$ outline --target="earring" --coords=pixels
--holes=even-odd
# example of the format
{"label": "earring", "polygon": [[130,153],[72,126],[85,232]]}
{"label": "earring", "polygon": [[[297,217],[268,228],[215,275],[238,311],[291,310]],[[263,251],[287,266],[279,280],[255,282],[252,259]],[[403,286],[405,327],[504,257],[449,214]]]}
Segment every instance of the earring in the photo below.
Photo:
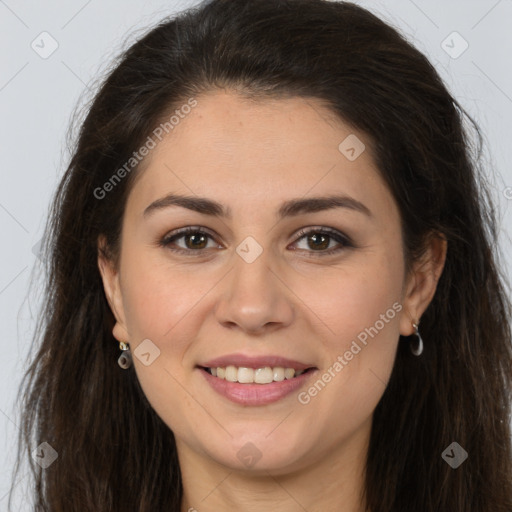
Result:
{"label": "earring", "polygon": [[417,343],[412,342],[410,346],[411,351],[413,355],[418,356],[422,355],[423,349],[423,341],[421,336],[419,332],[419,329],[417,324],[413,323],[413,326],[415,330],[415,334],[417,338]]}
{"label": "earring", "polygon": [[119,366],[123,369],[127,369],[131,367],[132,365],[132,357],[128,344],[123,342],[119,342],[119,346],[122,351],[123,351],[119,358],[118,357],[118,362]]}

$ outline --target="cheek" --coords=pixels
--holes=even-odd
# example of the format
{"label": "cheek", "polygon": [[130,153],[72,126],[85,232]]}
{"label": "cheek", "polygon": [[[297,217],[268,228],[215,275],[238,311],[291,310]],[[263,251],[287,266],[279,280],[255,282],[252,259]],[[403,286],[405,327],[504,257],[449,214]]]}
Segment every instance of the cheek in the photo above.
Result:
{"label": "cheek", "polygon": [[211,287],[203,280],[187,277],[186,273],[145,257],[138,257],[135,250],[132,256],[127,256],[124,262],[123,301],[126,320],[131,341],[131,348],[135,351],[142,340],[149,339],[159,348],[159,354],[150,365],[146,366],[134,356],[134,362],[137,378],[146,397],[155,411],[172,430],[178,432],[186,432],[195,426],[196,418],[203,418],[204,412],[186,391],[188,375],[183,361],[197,334],[194,323],[190,319],[197,319],[196,308],[199,300]]}
{"label": "cheek", "polygon": [[354,258],[354,262],[331,270],[312,287],[310,281],[306,282],[294,289],[309,309],[315,313],[325,327],[324,331],[329,341],[330,353],[342,350],[361,334],[360,338],[364,338],[364,333],[376,325],[377,330],[382,332],[381,338],[384,343],[389,331],[394,340],[394,332],[398,333],[398,314],[401,309],[402,265],[400,258],[388,258],[383,251],[379,254],[374,253],[358,259]]}
{"label": "cheek", "polygon": [[185,318],[193,312],[194,304],[208,292],[208,286],[204,280],[200,281],[180,269],[170,268],[165,261],[143,257],[138,258],[136,251],[132,251],[132,257],[128,256],[124,262],[123,303],[128,330],[134,340],[146,338],[154,339],[157,344],[166,339],[174,338],[174,332],[183,328]]}
{"label": "cheek", "polygon": [[338,273],[337,282],[329,284],[322,303],[319,298],[316,306],[324,312],[320,316],[329,330],[322,328],[325,359],[317,379],[301,398],[301,403],[310,402],[318,414],[329,414],[335,425],[344,424],[347,430],[357,429],[361,421],[370,416],[382,396],[393,367],[399,335],[399,321],[401,309],[401,266],[392,264],[384,259],[382,265],[354,268],[350,271]]}
{"label": "cheek", "polygon": [[314,295],[310,292],[311,303],[317,303],[311,308],[320,311],[318,315],[327,329],[322,327],[322,339],[326,356],[319,378],[329,382],[325,387],[317,381],[304,397],[304,402],[311,398],[318,410],[329,409],[332,415],[342,421],[351,416],[354,429],[361,419],[369,416],[382,396],[393,367],[399,335],[399,320],[402,309],[401,300],[403,262],[397,255],[388,257],[385,251],[378,251],[358,260],[358,263],[337,271],[333,278],[323,281],[323,294],[318,286]]}
{"label": "cheek", "polygon": [[[318,445],[328,449],[329,439],[350,435],[359,430],[364,422],[369,421],[386,388],[393,367],[399,335],[399,319],[401,310],[402,260],[397,257],[387,256],[385,251],[375,251],[348,264],[332,273],[332,278],[320,281],[315,288],[309,288],[308,302],[322,320],[317,338],[323,343],[322,350],[325,356],[318,376],[298,397],[306,416],[329,418],[329,423]],[[299,292],[306,296],[306,287]]]}

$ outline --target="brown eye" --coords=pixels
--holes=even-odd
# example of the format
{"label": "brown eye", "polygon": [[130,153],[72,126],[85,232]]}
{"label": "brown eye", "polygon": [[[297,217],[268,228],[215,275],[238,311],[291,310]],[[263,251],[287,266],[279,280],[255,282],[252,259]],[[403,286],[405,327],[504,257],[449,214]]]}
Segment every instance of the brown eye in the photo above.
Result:
{"label": "brown eye", "polygon": [[[295,243],[296,245],[300,240],[305,239],[307,247],[305,248],[299,248],[299,250],[304,250],[315,253],[320,253],[317,255],[329,255],[340,251],[353,245],[348,237],[337,231],[325,228],[317,229],[303,230],[298,234],[299,238]],[[336,242],[337,244],[331,245],[332,242]]]}
{"label": "brown eye", "polygon": [[307,235],[307,239],[308,243],[313,242],[309,246],[316,249],[327,249],[329,245],[331,238],[329,235],[318,233],[314,233]]}
{"label": "brown eye", "polygon": [[[199,252],[202,250],[207,249],[208,240],[214,240],[210,234],[198,228],[192,228],[188,227],[172,234],[168,235],[161,240],[159,244],[160,245],[176,252]],[[183,239],[182,245],[177,244],[176,242]],[[177,248],[170,246],[177,245]]]}
{"label": "brown eye", "polygon": [[[354,246],[350,239],[345,235],[335,230],[327,228],[315,228],[317,229],[303,230],[298,233],[298,238],[295,245],[303,239],[306,239],[306,247],[297,249],[308,252],[318,256],[330,255]],[[197,227],[188,227],[166,235],[158,244],[174,252],[192,255],[201,255],[204,250],[212,247],[208,247],[208,240],[215,241],[211,234]],[[177,242],[183,240],[178,244]]]}
{"label": "brown eye", "polygon": [[205,248],[205,242],[207,245],[207,235],[201,234],[188,234],[180,236],[185,240],[186,247],[190,249],[201,249]]}

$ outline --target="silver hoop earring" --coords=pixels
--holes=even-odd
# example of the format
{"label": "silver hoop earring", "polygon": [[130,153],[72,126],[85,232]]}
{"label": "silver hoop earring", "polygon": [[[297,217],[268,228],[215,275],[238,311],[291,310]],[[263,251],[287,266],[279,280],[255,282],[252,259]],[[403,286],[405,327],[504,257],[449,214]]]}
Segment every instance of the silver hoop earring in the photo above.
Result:
{"label": "silver hoop earring", "polygon": [[119,342],[119,346],[122,351],[122,353],[119,357],[118,359],[118,363],[121,368],[126,370],[132,366],[132,356],[127,343],[121,342]]}
{"label": "silver hoop earring", "polygon": [[417,324],[413,323],[413,326],[415,330],[415,335],[417,338],[416,342],[411,342],[410,348],[413,355],[418,356],[422,355],[423,349],[423,341],[421,336],[419,332],[419,328]]}

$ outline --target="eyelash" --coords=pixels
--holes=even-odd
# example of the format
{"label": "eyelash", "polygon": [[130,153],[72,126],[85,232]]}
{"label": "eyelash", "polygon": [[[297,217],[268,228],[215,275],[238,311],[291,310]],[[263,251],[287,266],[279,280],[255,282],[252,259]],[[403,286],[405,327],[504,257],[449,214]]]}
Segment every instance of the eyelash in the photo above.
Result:
{"label": "eyelash", "polygon": [[[301,229],[297,235],[296,243],[307,235],[316,234],[326,235],[342,245],[342,247],[321,251],[307,251],[317,256],[328,256],[339,252],[345,249],[355,247],[349,237],[336,230],[328,228],[314,228],[312,229]],[[163,247],[175,253],[186,254],[190,256],[200,256],[205,249],[200,249],[196,250],[190,249],[174,248],[168,247],[171,243],[190,234],[197,234],[206,235],[213,239],[213,235],[199,227],[187,227],[165,236],[159,242],[159,246]]]}

